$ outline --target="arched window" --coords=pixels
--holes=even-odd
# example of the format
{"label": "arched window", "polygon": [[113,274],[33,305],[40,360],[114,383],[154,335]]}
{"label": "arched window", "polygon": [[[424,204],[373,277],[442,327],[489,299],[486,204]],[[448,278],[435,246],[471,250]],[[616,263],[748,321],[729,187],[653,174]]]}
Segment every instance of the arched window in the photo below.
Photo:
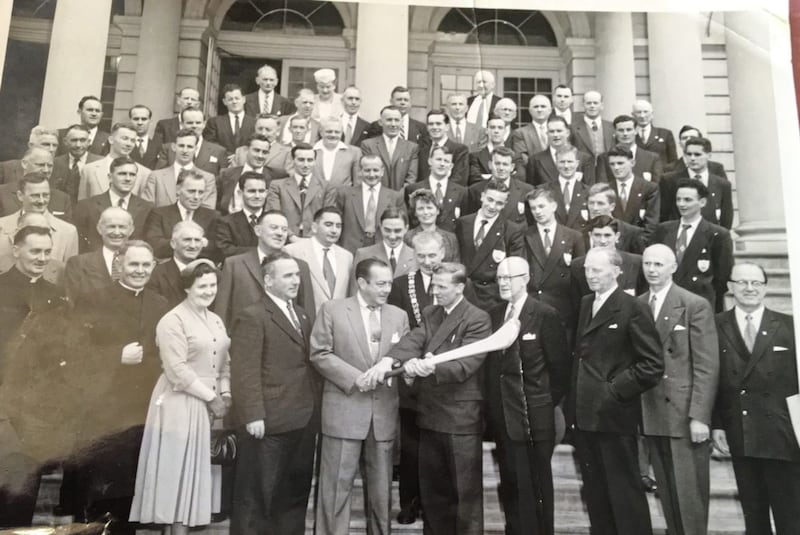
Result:
{"label": "arched window", "polygon": [[344,23],[340,14],[332,2],[322,2],[311,0],[237,0],[226,13],[221,30],[249,31],[270,31],[298,35],[335,36],[341,35],[344,28]]}
{"label": "arched window", "polygon": [[483,9],[455,8],[450,10],[439,25],[438,32],[448,33],[466,34],[466,43],[478,43],[484,45],[540,46],[554,47],[558,45],[555,34],[547,20],[539,11],[517,10]]}

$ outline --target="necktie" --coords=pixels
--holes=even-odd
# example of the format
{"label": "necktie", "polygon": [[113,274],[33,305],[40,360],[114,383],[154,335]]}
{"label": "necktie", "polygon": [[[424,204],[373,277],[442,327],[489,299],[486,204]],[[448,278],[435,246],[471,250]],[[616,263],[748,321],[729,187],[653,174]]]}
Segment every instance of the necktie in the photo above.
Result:
{"label": "necktie", "polygon": [[543,150],[548,147],[547,137],[545,129],[545,127],[540,125],[537,125],[538,136],[539,138],[540,144]]}
{"label": "necktie", "polygon": [[238,136],[238,135],[240,128],[240,121],[239,114],[235,114],[234,129],[234,136]]}
{"label": "necktie", "polygon": [[620,204],[621,211],[624,212],[626,207],[628,198],[627,189],[627,184],[624,182],[620,182],[619,187],[620,185],[620,190],[619,194]]}
{"label": "necktie", "polygon": [[463,143],[462,128],[461,130],[460,122],[456,124],[456,141],[459,143]]}
{"label": "necktie", "polygon": [[264,96],[262,100],[261,113],[265,113],[263,114],[269,113],[269,108],[268,97]]}
{"label": "necktie", "polygon": [[591,122],[592,130],[595,132],[597,132],[598,128],[597,123],[594,121]]}
{"label": "necktie", "polygon": [[507,322],[514,317],[514,305],[512,302],[508,307],[504,320],[504,323]]}
{"label": "necktie", "polygon": [[543,228],[544,234],[544,248],[547,255],[549,256],[552,248],[552,242],[549,234],[551,229],[549,228],[545,228],[544,230]]}
{"label": "necktie", "polygon": [[400,137],[402,139],[406,139],[406,134],[404,125],[401,122],[399,138]]}
{"label": "necktie", "polygon": [[254,214],[250,214],[249,219],[249,220],[251,227],[255,227],[257,224],[258,219],[256,215]]}
{"label": "necktie", "polygon": [[393,275],[395,273],[397,263],[394,249],[391,249],[390,256],[390,264]]}
{"label": "necktie", "polygon": [[73,202],[77,202],[77,198],[80,180],[80,169],[78,163],[78,159],[74,160],[70,170],[69,183],[65,185],[66,190]]}
{"label": "necktie", "polygon": [[476,124],[482,127],[486,126],[485,125],[485,99],[482,97],[477,97],[480,98],[480,104],[477,115],[476,120]]}
{"label": "necktie", "polygon": [[601,308],[602,304],[597,294],[595,294],[595,295],[592,306],[592,318],[594,318],[599,310]]}
{"label": "necktie", "polygon": [[570,181],[565,181],[562,191],[562,195],[564,200],[564,205],[567,213],[570,209],[571,200],[570,187]]}
{"label": "necktie", "polygon": [[111,277],[113,281],[119,281],[121,274],[121,261],[119,252],[115,251],[112,259],[111,266]]}
{"label": "necktie", "polygon": [[436,191],[435,192],[435,196],[437,203],[441,209],[443,198],[443,193],[442,188],[441,181],[437,181]]}
{"label": "necktie", "polygon": [[144,143],[143,137],[137,137],[136,146],[138,147],[136,147],[139,157],[143,156],[144,151],[143,150],[143,141]]}
{"label": "necktie", "polygon": [[333,296],[336,283],[336,278],[328,254],[330,249],[326,247],[327,248],[323,248],[323,275],[329,287],[330,295]]}
{"label": "necktie", "polygon": [[678,264],[680,264],[682,260],[684,254],[688,243],[688,229],[692,226],[688,224],[682,224],[680,232],[677,238],[676,247],[676,255]]}
{"label": "necktie", "polygon": [[639,127],[638,130],[638,134],[642,141],[646,141],[645,132],[645,128],[643,127]]}
{"label": "necktie", "polygon": [[291,300],[287,301],[287,308],[291,322],[296,331],[302,336],[303,332],[298,318],[297,316]]}
{"label": "necktie", "polygon": [[118,207],[125,209],[125,199],[123,198],[119,198],[117,204]]}
{"label": "necktie", "polygon": [[596,155],[602,154],[605,150],[603,137],[598,127],[597,121],[591,121],[592,130],[591,134],[594,150]]}
{"label": "necktie", "polygon": [[694,175],[694,178],[699,181],[702,181],[702,175],[698,173]]}
{"label": "necktie", "polygon": [[426,293],[429,298],[432,298],[432,278],[433,277],[429,278]]}
{"label": "necktie", "polygon": [[184,220],[185,221],[192,221],[193,217],[193,211],[191,210],[186,210],[186,216]]}
{"label": "necktie", "polygon": [[656,294],[651,294],[651,297],[649,301],[649,305],[653,316],[655,319],[656,315],[656,312],[657,298]]}
{"label": "necktie", "polygon": [[377,359],[379,351],[379,346],[381,338],[381,327],[377,312],[379,306],[368,306],[369,311],[368,325],[369,323],[369,337],[371,354],[373,361]]}
{"label": "necktie", "polygon": [[373,233],[375,232],[376,222],[376,215],[377,205],[375,191],[375,186],[369,186],[369,197],[368,199],[365,217],[366,228],[366,232]]}
{"label": "necktie", "polygon": [[480,223],[480,226],[475,238],[475,248],[479,248],[484,240],[485,236],[485,231],[487,220],[483,219]]}
{"label": "necktie", "polygon": [[353,132],[352,119],[349,119],[347,122],[345,134],[345,142],[349,144],[350,144],[352,140]]}
{"label": "necktie", "polygon": [[396,143],[396,139],[394,138],[389,138],[389,142],[387,144],[387,150],[389,157],[390,161],[393,160],[393,154],[395,149]]}
{"label": "necktie", "polygon": [[306,195],[307,185],[307,181],[305,177],[302,177],[299,185],[301,204],[301,208],[305,207]]}
{"label": "necktie", "polygon": [[755,342],[756,336],[756,331],[752,315],[748,314],[745,316],[746,324],[745,323],[744,339],[745,343],[749,352],[752,354]]}

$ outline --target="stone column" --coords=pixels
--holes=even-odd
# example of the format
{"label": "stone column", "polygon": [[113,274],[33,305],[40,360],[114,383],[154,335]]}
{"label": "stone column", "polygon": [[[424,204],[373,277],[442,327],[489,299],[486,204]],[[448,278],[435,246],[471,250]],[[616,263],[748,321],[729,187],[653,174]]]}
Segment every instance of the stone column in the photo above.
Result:
{"label": "stone column", "polygon": [[604,103],[604,118],[611,120],[617,115],[624,113],[629,113],[636,96],[633,41],[633,30],[631,17],[629,13],[608,12],[610,13],[595,13],[596,71],[597,89],[603,95]]}
{"label": "stone column", "polygon": [[172,115],[178,62],[182,1],[145,0],[141,20],[137,59],[133,90],[133,104],[142,103],[148,105],[153,111],[153,118],[162,118]]}
{"label": "stone column", "polygon": [[0,2],[0,84],[2,83],[2,79],[9,35],[13,2]]}
{"label": "stone column", "polygon": [[105,63],[112,0],[92,0],[90,9],[85,0],[59,0],[56,5],[43,93],[40,117],[40,123],[53,127],[60,127],[77,122],[76,111],[80,97],[91,94],[100,97]]}
{"label": "stone column", "polygon": [[362,98],[361,114],[365,117],[377,117],[381,108],[389,102],[390,94],[393,87],[406,84],[408,75],[409,9],[407,5],[389,5],[360,3],[358,7],[358,19],[356,45],[355,85],[361,90]]}
{"label": "stone column", "polygon": [[729,84],[731,88],[730,101],[739,214],[739,225],[735,229],[739,237],[736,244],[736,252],[747,253],[787,254],[784,201],[792,203],[793,198],[783,195],[782,181],[796,181],[800,146],[794,95],[788,26],[764,10],[748,12],[725,12],[725,18]]}

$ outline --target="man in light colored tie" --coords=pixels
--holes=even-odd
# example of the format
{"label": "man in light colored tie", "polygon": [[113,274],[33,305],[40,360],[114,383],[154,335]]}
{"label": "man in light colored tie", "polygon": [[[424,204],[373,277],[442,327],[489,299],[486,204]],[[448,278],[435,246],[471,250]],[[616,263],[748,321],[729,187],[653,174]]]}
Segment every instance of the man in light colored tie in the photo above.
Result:
{"label": "man in light colored tie", "polygon": [[499,98],[494,92],[496,85],[494,74],[488,71],[478,71],[474,76],[474,91],[476,94],[467,100],[468,109],[466,117],[468,121],[482,128],[487,127],[487,121],[495,106]]}
{"label": "man in light colored tie", "polygon": [[470,153],[478,150],[486,144],[487,140],[487,136],[485,128],[468,121],[466,115],[468,108],[466,95],[462,93],[453,93],[448,96],[447,100],[446,107],[450,120],[450,127],[448,136],[458,143],[466,145]]}

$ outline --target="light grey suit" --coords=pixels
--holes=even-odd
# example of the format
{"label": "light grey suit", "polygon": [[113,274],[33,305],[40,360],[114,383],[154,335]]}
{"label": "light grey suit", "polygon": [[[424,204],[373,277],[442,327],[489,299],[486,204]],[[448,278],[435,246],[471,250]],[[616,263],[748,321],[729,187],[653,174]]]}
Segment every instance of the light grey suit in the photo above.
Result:
{"label": "light grey suit", "polygon": [[[109,189],[109,175],[112,158],[110,155],[96,161],[84,165],[80,172],[80,180],[78,190],[78,200],[80,200],[103,193]],[[132,194],[140,195],[141,190],[151,170],[141,164],[137,164],[137,177],[132,190]]]}
{"label": "light grey suit", "polygon": [[315,238],[300,239],[293,243],[285,246],[285,251],[294,257],[305,261],[309,266],[315,304],[318,310],[322,304],[332,299],[344,299],[347,295],[350,273],[353,266],[353,254],[338,245],[333,245],[329,252],[329,257],[334,269],[336,279],[332,296],[328,284],[324,276],[322,264],[322,257],[317,254],[312,242]]}
{"label": "light grey suit", "polygon": [[362,141],[361,148],[363,154],[376,155],[380,156],[384,164],[385,170],[382,182],[385,186],[395,190],[400,190],[406,185],[414,184],[417,180],[418,162],[418,149],[417,144],[403,139],[397,138],[394,151],[390,157],[383,135]]}
{"label": "light grey suit", "polygon": [[390,533],[391,483],[393,445],[397,430],[399,403],[396,385],[381,384],[372,392],[360,392],[355,385],[356,379],[377,362],[409,331],[408,318],[404,311],[392,305],[384,304],[380,309],[381,338],[378,344],[377,355],[373,359],[357,296],[325,302],[320,309],[310,337],[311,362],[325,379],[322,402],[322,431],[321,464],[319,480],[320,499],[317,510],[317,530],[328,535],[347,535],[350,531],[350,505],[353,481],[359,468],[362,451],[365,463],[367,532],[381,535]]}
{"label": "light grey suit", "polygon": [[461,122],[462,132],[460,141],[456,134],[454,119],[451,118],[448,133],[448,138],[453,140],[454,142],[463,144],[467,146],[469,153],[476,152],[486,146],[488,141],[488,136],[486,130],[479,126],[465,120]]}
{"label": "light grey suit", "polygon": [[[141,198],[154,203],[156,207],[174,205],[177,201],[176,193],[177,185],[177,177],[175,173],[175,167],[171,166],[151,172],[145,182],[140,193]],[[195,167],[196,172],[203,176],[205,183],[205,193],[202,205],[211,209],[215,209],[217,196],[216,187],[216,179],[212,174]]]}
{"label": "light grey suit", "polygon": [[[77,230],[75,226],[54,216],[48,212],[44,214],[49,223],[53,247],[50,258],[64,264],[70,257],[75,256],[79,253],[79,242]],[[21,210],[0,218],[0,258],[10,258],[13,265],[13,240],[18,228],[18,222],[21,215]]]}
{"label": "light grey suit", "polygon": [[358,180],[359,161],[362,155],[361,149],[353,146],[348,146],[337,149],[335,155],[330,177],[325,177],[323,166],[323,149],[319,148],[315,148],[316,156],[314,174],[331,187],[335,187],[356,185],[361,182]]}
{"label": "light grey suit", "polygon": [[[662,380],[655,387],[641,394],[643,431],[647,439],[669,533],[681,535],[702,535],[707,533],[709,498],[709,462],[710,450],[708,442],[694,444],[691,440],[689,424],[691,418],[709,425],[717,390],[719,371],[719,346],[712,308],[707,300],[673,283],[666,295],[655,322],[663,348],[665,368]],[[639,297],[640,301],[649,303],[651,291]]]}

